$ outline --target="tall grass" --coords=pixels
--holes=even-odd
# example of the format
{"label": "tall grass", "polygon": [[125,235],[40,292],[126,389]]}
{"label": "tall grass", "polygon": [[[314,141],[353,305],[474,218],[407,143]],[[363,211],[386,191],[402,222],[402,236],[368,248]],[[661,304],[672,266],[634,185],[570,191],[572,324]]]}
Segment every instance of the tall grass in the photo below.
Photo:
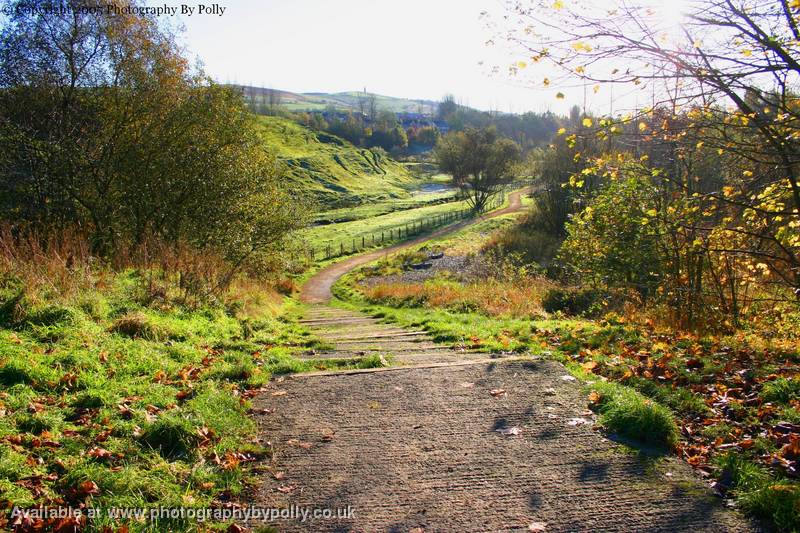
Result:
{"label": "tall grass", "polygon": [[378,303],[396,307],[416,307],[439,308],[459,312],[478,312],[491,316],[505,316],[519,318],[536,318],[544,316],[542,305],[542,299],[552,284],[545,278],[530,276],[510,281],[490,279],[464,284],[447,280],[437,279],[421,283],[401,284],[403,283],[380,284],[363,288],[364,295],[370,303]]}
{"label": "tall grass", "polygon": [[239,300],[249,293],[262,295],[267,286],[275,287],[280,292],[292,291],[294,287],[283,279],[267,274],[261,279],[243,275],[238,268],[211,251],[198,249],[186,244],[171,244],[155,239],[149,239],[135,246],[119,246],[110,257],[104,258],[93,254],[88,236],[77,229],[48,233],[28,229],[22,230],[4,224],[0,229],[0,290],[19,293],[28,299],[41,299],[71,301],[84,292],[107,287],[115,272],[130,270],[138,271],[137,281],[140,301],[146,305],[172,303],[192,308],[208,305],[226,304],[227,299]]}

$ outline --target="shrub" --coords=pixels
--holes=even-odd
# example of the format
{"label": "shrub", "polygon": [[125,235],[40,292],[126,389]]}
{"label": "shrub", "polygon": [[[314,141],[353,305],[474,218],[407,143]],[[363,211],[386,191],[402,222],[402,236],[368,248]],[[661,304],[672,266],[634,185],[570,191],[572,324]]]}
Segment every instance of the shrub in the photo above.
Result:
{"label": "shrub", "polygon": [[607,305],[610,298],[610,294],[594,289],[565,289],[558,288],[547,291],[543,299],[542,304],[545,311],[549,313],[562,312],[569,315],[596,315],[607,310]]}
{"label": "shrub", "polygon": [[611,383],[596,383],[591,386],[600,396],[596,406],[600,414],[600,423],[608,430],[621,436],[650,445],[670,447],[676,444],[678,440],[678,429],[672,413],[669,409],[645,397],[631,388]]}

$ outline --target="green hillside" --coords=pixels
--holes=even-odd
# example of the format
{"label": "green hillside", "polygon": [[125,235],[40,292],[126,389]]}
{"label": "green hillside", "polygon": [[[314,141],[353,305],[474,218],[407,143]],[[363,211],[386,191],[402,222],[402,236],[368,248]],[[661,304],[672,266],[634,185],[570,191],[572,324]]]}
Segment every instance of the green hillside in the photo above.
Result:
{"label": "green hillside", "polygon": [[430,100],[401,98],[359,91],[350,91],[335,93],[314,92],[310,93],[297,93],[276,89],[239,85],[234,85],[240,89],[248,100],[266,105],[272,100],[284,108],[294,111],[321,111],[329,107],[341,110],[358,111],[360,107],[359,102],[374,97],[377,108],[398,113],[405,112],[435,114],[438,107],[438,102]]}
{"label": "green hillside", "polygon": [[286,179],[296,184],[296,189],[308,194],[325,207],[331,208],[348,206],[393,198],[409,198],[409,190],[421,185],[421,180],[415,177],[401,164],[377,150],[359,148],[340,138],[323,132],[317,132],[287,119],[269,116],[258,118],[264,141],[284,165]]}

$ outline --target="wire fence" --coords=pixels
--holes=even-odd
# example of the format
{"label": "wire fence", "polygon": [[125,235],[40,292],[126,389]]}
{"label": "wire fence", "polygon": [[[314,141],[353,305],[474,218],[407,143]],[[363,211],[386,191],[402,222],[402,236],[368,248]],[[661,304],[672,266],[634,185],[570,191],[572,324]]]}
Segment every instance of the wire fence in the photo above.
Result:
{"label": "wire fence", "polygon": [[[317,247],[309,246],[303,252],[306,259],[312,262],[321,261],[357,253],[369,249],[402,242],[464,219],[470,218],[476,215],[473,209],[464,208],[458,210],[427,216],[388,228],[368,232],[332,243]],[[504,190],[488,201],[482,212],[492,211],[502,206],[506,199],[506,191]]]}

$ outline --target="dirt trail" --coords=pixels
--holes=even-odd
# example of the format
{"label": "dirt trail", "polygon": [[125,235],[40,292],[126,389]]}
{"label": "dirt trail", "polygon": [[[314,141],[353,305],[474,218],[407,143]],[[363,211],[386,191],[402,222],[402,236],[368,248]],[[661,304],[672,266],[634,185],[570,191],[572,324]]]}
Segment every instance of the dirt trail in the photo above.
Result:
{"label": "dirt trail", "polygon": [[[268,523],[279,531],[393,533],[536,531],[701,532],[741,532],[758,530],[736,512],[724,508],[686,464],[674,458],[637,453],[611,441],[597,431],[580,384],[558,363],[520,354],[494,355],[472,351],[464,346],[437,344],[425,331],[405,329],[353,311],[328,307],[331,285],[349,270],[384,255],[453,231],[474,221],[467,221],[390,248],[350,258],[325,269],[310,279],[302,293],[304,302],[313,303],[301,323],[332,346],[328,350],[306,354],[308,358],[360,358],[366,355],[390,357],[394,365],[388,368],[303,374],[273,379],[267,392],[253,400],[262,442],[272,448],[271,462],[261,466],[264,474],[252,505],[266,508],[331,510],[334,518],[291,518]],[[508,207],[486,216],[496,216],[521,209],[520,193],[515,193]],[[354,514],[337,517],[337,510],[349,508]]]}
{"label": "dirt trail", "polygon": [[423,235],[410,241],[405,242],[364,254],[356,255],[350,258],[331,265],[318,272],[306,282],[301,291],[300,300],[306,303],[325,303],[331,299],[331,288],[338,279],[348,272],[359,266],[375,260],[385,255],[417,245],[431,239],[454,232],[464,227],[479,221],[519,211],[523,208],[521,198],[525,191],[516,191],[509,194],[509,205],[502,209],[488,213],[478,218],[466,220],[450,225],[428,234]]}

